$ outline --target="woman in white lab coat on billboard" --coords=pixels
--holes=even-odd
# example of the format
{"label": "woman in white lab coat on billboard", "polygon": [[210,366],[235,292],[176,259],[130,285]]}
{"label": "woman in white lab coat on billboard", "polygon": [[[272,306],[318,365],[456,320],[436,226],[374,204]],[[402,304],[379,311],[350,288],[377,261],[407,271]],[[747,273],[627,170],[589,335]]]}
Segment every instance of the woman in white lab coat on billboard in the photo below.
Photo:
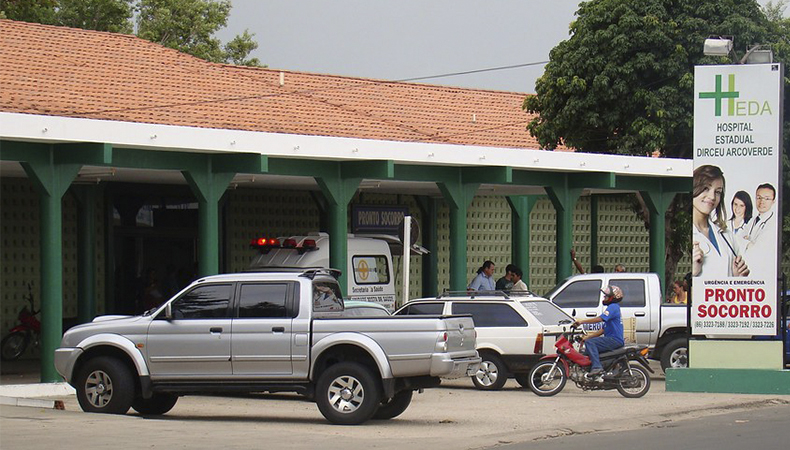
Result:
{"label": "woman in white lab coat on billboard", "polygon": [[719,277],[746,276],[750,273],[748,267],[739,253],[738,244],[732,232],[728,229],[727,225],[725,205],[723,201],[725,190],[725,181],[721,168],[711,165],[703,165],[695,169],[693,176],[693,231],[692,272],[693,276],[703,276],[709,279]]}

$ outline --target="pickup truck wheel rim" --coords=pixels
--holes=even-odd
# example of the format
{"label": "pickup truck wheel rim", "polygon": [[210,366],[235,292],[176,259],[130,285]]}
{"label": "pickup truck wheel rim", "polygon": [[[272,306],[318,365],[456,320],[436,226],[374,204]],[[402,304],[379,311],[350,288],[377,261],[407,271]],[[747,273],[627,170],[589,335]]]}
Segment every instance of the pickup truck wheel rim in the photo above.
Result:
{"label": "pickup truck wheel rim", "polygon": [[675,350],[670,356],[670,367],[675,368],[686,368],[688,365],[688,357],[686,348],[681,347]]}
{"label": "pickup truck wheel rim", "polygon": [[496,381],[499,375],[497,366],[489,361],[483,361],[480,365],[479,369],[475,376],[481,385],[488,386],[493,385]]}
{"label": "pickup truck wheel rim", "polygon": [[88,400],[95,408],[102,408],[108,404],[112,398],[113,392],[113,388],[112,381],[108,374],[100,370],[96,370],[87,377],[85,384],[85,392]]}
{"label": "pickup truck wheel rim", "polygon": [[365,395],[364,389],[360,381],[352,376],[341,376],[334,379],[330,385],[327,393],[330,403],[335,410],[342,413],[353,413],[363,404]]}

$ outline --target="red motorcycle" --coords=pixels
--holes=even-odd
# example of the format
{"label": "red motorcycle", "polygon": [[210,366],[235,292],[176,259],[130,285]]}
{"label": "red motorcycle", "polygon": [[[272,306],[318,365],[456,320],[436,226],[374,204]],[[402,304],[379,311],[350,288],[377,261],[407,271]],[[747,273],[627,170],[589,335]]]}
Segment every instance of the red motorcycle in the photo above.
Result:
{"label": "red motorcycle", "polygon": [[[649,349],[645,346],[620,348],[611,352],[601,353],[600,357],[604,372],[600,375],[590,377],[591,360],[574,347],[574,342],[581,346],[583,332],[571,328],[570,332],[561,333],[555,345],[559,353],[545,356],[531,370],[528,379],[529,388],[538,396],[552,396],[562,391],[569,377],[582,390],[604,390],[617,389],[620,394],[629,398],[640,398],[648,392],[650,385],[650,377],[647,372],[653,373],[646,358]],[[630,361],[635,361],[642,365],[632,364]]]}
{"label": "red motorcycle", "polygon": [[32,284],[28,282],[28,294],[26,298],[30,305],[30,309],[26,306],[19,312],[18,316],[19,324],[12,328],[8,334],[3,338],[0,347],[0,358],[4,361],[12,361],[17,359],[24,353],[31,341],[37,346],[41,328],[41,324],[36,316],[41,311],[35,310],[33,301]]}

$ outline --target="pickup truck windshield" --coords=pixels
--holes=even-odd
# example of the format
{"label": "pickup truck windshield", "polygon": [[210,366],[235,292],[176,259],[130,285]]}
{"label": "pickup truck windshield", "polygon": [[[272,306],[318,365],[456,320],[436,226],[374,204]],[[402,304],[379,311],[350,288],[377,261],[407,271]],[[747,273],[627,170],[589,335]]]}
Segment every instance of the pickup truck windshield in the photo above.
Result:
{"label": "pickup truck windshield", "polygon": [[574,320],[563,311],[552,303],[543,301],[522,301],[521,304],[537,319],[544,325],[559,325],[561,321],[565,321],[565,323],[572,323]]}

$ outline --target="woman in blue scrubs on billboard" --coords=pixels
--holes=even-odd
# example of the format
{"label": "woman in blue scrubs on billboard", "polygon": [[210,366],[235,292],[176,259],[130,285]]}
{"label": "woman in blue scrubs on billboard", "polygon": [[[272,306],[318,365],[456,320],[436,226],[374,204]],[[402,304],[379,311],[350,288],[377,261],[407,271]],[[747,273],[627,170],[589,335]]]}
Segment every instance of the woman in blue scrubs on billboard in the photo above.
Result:
{"label": "woman in blue scrubs on billboard", "polygon": [[725,181],[721,168],[711,165],[702,165],[694,170],[693,179],[693,231],[692,272],[694,276],[703,276],[708,279],[717,277],[748,276],[749,272],[748,266],[740,255],[737,243],[733,233],[727,228],[726,209],[723,200],[725,193]]}

